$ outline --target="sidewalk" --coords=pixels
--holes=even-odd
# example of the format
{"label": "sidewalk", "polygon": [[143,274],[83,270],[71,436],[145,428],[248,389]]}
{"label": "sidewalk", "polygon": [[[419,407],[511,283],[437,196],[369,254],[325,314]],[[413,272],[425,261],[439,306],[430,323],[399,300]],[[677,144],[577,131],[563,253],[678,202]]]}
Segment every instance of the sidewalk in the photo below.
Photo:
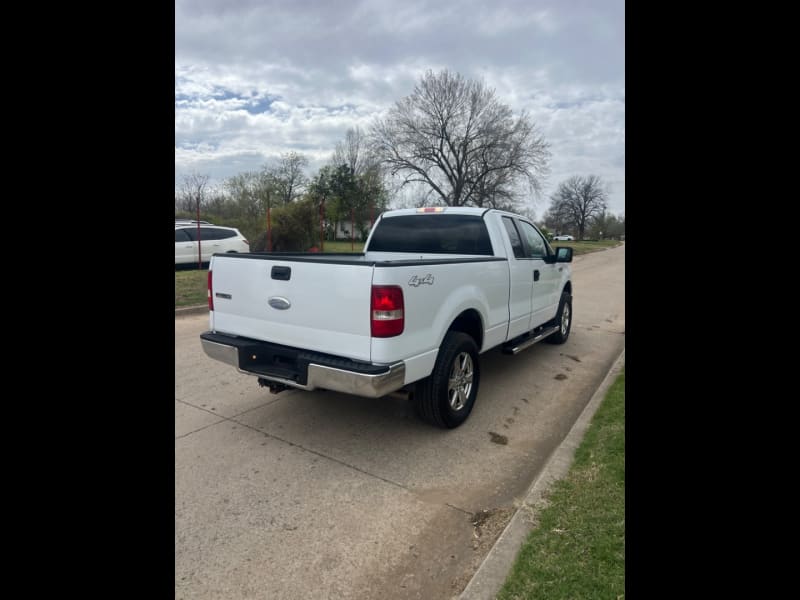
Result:
{"label": "sidewalk", "polygon": [[205,303],[201,305],[197,305],[186,307],[181,307],[175,308],[175,317],[184,316],[198,315],[199,314],[208,313],[208,307]]}

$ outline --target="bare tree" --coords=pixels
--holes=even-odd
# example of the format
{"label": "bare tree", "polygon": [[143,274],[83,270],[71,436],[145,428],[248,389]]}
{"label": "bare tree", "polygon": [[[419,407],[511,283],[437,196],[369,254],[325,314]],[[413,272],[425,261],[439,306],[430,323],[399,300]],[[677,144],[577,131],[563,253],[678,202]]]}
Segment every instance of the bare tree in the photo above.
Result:
{"label": "bare tree", "polygon": [[544,177],[548,174],[549,145],[537,131],[535,125],[524,111],[515,117],[511,109],[497,99],[495,92],[480,81],[466,80],[460,75],[445,70],[436,74],[430,71],[423,76],[410,95],[397,102],[385,118],[377,120],[371,130],[370,138],[373,150],[391,174],[403,176],[402,185],[417,182],[427,186],[441,202],[453,206],[472,205],[498,207],[510,207],[520,194],[520,184],[526,184],[529,190],[539,194]]}
{"label": "bare tree", "polygon": [[225,212],[228,199],[224,192],[224,187],[219,187],[215,186],[208,189],[206,195],[206,199],[204,203],[204,209],[206,214],[219,215],[221,216]]}
{"label": "bare tree", "polygon": [[579,176],[575,175],[560,183],[555,193],[551,197],[552,202],[550,210],[552,214],[559,216],[575,227],[579,239],[583,239],[587,227],[594,218],[604,213],[607,207],[608,194],[598,175]]}
{"label": "bare tree", "polygon": [[196,173],[193,173],[183,176],[180,190],[180,194],[183,199],[182,205],[191,207],[191,210],[198,210],[205,200],[209,180],[209,176]]}
{"label": "bare tree", "polygon": [[228,178],[225,182],[225,188],[234,202],[237,208],[239,213],[248,219],[253,220],[257,218],[259,214],[259,203],[258,186],[260,174],[255,172],[242,172]]}
{"label": "bare tree", "polygon": [[194,202],[191,196],[186,195],[182,185],[180,189],[176,188],[175,195],[175,208],[176,212],[193,212],[195,209]]}
{"label": "bare tree", "polygon": [[350,217],[355,220],[354,229],[367,231],[377,215],[384,210],[388,201],[388,195],[380,162],[370,146],[368,136],[358,127],[347,129],[344,141],[337,143],[331,161],[330,182],[337,191],[348,190],[346,194],[339,194],[339,217],[344,218]]}
{"label": "bare tree", "polygon": [[198,269],[202,269],[202,259],[200,233],[200,209],[201,205],[205,199],[209,177],[208,175],[203,175],[196,173],[193,173],[183,176],[181,195],[187,200],[190,200],[196,209],[198,233]]}
{"label": "bare tree", "polygon": [[604,211],[593,220],[589,230],[590,235],[599,239],[617,239],[624,234],[624,215],[618,216]]}
{"label": "bare tree", "polygon": [[376,161],[369,151],[367,135],[358,127],[347,129],[344,141],[337,142],[334,153],[332,157],[332,163],[335,169],[343,164],[348,166],[351,172],[356,175],[362,175],[373,167]]}
{"label": "bare tree", "polygon": [[546,227],[551,230],[556,234],[566,233],[567,228],[572,228],[572,224],[571,217],[568,213],[565,205],[554,202],[545,212],[543,216],[543,221]]}
{"label": "bare tree", "polygon": [[276,199],[281,204],[289,204],[302,194],[308,183],[304,170],[308,165],[308,158],[303,154],[292,151],[282,154],[277,164],[272,167],[265,167],[266,174],[275,185]]}

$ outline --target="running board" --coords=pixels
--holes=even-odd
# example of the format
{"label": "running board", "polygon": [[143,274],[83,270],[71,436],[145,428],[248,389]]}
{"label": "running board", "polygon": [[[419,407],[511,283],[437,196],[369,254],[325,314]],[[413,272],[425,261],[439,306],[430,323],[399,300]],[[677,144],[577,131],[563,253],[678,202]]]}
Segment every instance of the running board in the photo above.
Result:
{"label": "running board", "polygon": [[502,350],[504,354],[511,354],[515,355],[535,344],[550,335],[556,332],[560,329],[560,326],[553,326],[538,333],[530,337],[524,339],[517,343],[510,343],[504,346]]}

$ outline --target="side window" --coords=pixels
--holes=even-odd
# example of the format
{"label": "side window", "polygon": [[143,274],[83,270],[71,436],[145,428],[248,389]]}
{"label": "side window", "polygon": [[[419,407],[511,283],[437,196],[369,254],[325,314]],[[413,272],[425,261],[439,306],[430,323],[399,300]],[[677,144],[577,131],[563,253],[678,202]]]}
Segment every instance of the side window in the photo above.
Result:
{"label": "side window", "polygon": [[[210,241],[222,239],[229,237],[233,237],[228,233],[233,233],[227,230],[211,227],[200,227],[200,241]],[[187,228],[185,230],[191,239],[193,241],[197,241],[197,236],[198,230],[195,228]]]}
{"label": "side window", "polygon": [[175,243],[187,242],[191,240],[183,229],[175,229]]}
{"label": "side window", "polygon": [[202,240],[220,240],[235,237],[236,233],[231,230],[211,227],[205,227],[201,229]]}
{"label": "side window", "polygon": [[519,222],[526,244],[527,256],[531,258],[542,258],[546,256],[547,252],[544,239],[542,237],[531,224],[523,221]]}
{"label": "side window", "polygon": [[547,254],[551,256],[555,254],[555,252],[553,248],[545,236],[541,236],[544,238]]}
{"label": "side window", "polygon": [[515,258],[523,258],[525,255],[520,237],[516,227],[512,219],[508,217],[503,217],[502,219],[510,240]]}

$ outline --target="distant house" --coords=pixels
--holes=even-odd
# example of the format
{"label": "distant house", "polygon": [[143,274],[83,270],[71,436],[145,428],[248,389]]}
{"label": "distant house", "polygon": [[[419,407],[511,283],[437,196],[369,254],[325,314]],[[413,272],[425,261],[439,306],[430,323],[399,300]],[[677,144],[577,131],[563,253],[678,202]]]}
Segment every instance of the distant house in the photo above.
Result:
{"label": "distant house", "polygon": [[[339,222],[335,232],[335,240],[351,240],[352,223],[349,219],[340,221]],[[354,239],[358,241],[361,239],[361,232],[357,222],[355,225],[355,234]],[[369,232],[370,224],[367,220],[363,225],[366,231],[365,235]]]}
{"label": "distant house", "polygon": [[[351,239],[351,221],[339,221],[337,229],[336,227],[335,238],[338,240],[347,240]],[[355,236],[358,237],[357,231]]]}

